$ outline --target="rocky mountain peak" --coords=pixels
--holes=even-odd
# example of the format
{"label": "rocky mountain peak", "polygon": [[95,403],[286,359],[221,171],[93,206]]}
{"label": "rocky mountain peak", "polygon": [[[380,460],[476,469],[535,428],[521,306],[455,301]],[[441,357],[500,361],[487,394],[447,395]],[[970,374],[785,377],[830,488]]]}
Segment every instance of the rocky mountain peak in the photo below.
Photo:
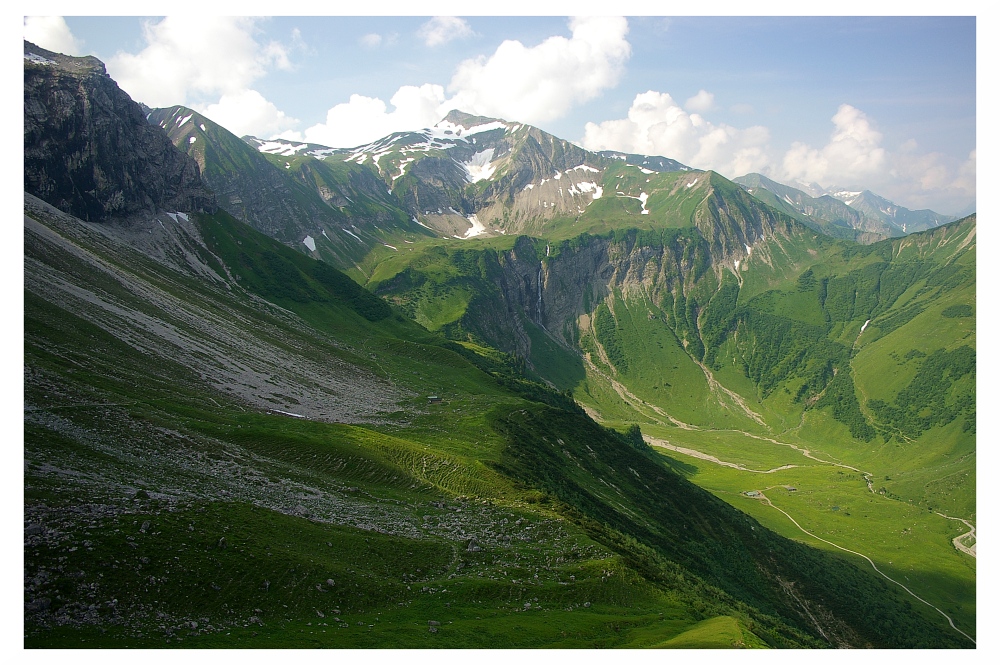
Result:
{"label": "rocky mountain peak", "polygon": [[442,121],[461,126],[468,129],[477,126],[497,122],[507,124],[504,120],[500,119],[474,115],[453,108]]}
{"label": "rocky mountain peak", "polygon": [[108,76],[103,62],[93,57],[78,58],[55,53],[24,42],[24,190],[81,219],[94,221],[148,217],[160,210],[195,212],[215,209],[215,198],[203,185],[196,162],[177,150],[161,128],[149,125],[141,108]]}

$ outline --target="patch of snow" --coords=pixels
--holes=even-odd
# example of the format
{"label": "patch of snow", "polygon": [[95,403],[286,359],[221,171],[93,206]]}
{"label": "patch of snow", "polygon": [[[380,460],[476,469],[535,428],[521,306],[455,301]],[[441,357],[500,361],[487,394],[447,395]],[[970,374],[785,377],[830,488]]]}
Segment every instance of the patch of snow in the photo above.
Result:
{"label": "patch of snow", "polygon": [[473,225],[463,236],[454,236],[463,239],[467,239],[475,237],[486,232],[485,226],[480,222],[475,214],[473,214],[467,217],[468,221]]}
{"label": "patch of snow", "polygon": [[698,180],[697,178],[691,182],[686,184],[686,187],[689,188],[697,184]]}
{"label": "patch of snow", "polygon": [[585,164],[582,164],[567,170],[566,173],[569,173],[569,171],[583,170],[588,172],[599,173],[600,170],[589,166]]}
{"label": "patch of snow", "polygon": [[741,262],[738,258],[736,261],[735,259],[735,268],[738,272]]}
{"label": "patch of snow", "polygon": [[290,163],[285,163],[285,167],[286,169],[290,169]]}
{"label": "patch of snow", "polygon": [[561,178],[562,174],[558,172],[556,172],[553,177],[555,180],[559,180]]}
{"label": "patch of snow", "polygon": [[206,128],[204,124],[199,124],[200,129],[203,131],[207,131]]}
{"label": "patch of snow", "polygon": [[325,229],[323,229],[322,231],[321,229],[321,234],[328,239],[329,239],[329,237],[326,233]]}
{"label": "patch of snow", "polygon": [[749,245],[745,244],[745,246],[747,253],[748,257],[750,256],[752,251],[752,247]]}
{"label": "patch of snow", "polygon": [[641,167],[639,167],[641,172],[648,175],[651,174],[655,173],[655,171],[651,170]]}
{"label": "patch of snow", "polygon": [[869,318],[862,326],[860,330],[859,334],[864,332],[864,331],[869,324],[871,320]]}
{"label": "patch of snow", "polygon": [[310,251],[316,251],[315,239],[308,235],[302,241]]}
{"label": "patch of snow", "polygon": [[789,196],[787,194],[784,196],[784,200],[791,205],[795,206],[795,202],[791,200]]}
{"label": "patch of snow", "polygon": [[24,59],[28,60],[37,64],[48,65],[52,64],[56,64],[55,62],[47,59],[39,55],[31,53],[27,53],[29,54],[24,54]]}
{"label": "patch of snow", "polygon": [[189,138],[189,144],[192,144],[196,142],[197,138],[196,136],[192,136],[190,137]]}
{"label": "patch of snow", "polygon": [[267,154],[273,154],[281,156],[292,156],[301,150],[307,147],[307,144],[293,144],[277,141],[263,141],[258,147],[258,151]]}
{"label": "patch of snow", "polygon": [[168,212],[167,214],[176,224],[177,220],[177,214],[175,213]]}
{"label": "patch of snow", "polygon": [[[431,139],[453,142],[457,140],[468,141],[465,137],[485,132],[501,129],[507,129],[507,125],[503,122],[493,121],[467,128],[462,125],[455,124],[445,120],[443,120],[432,127],[424,130],[421,133]],[[449,145],[439,147],[453,147]]]}
{"label": "patch of snow", "polygon": [[272,412],[293,417],[300,418],[306,418],[306,416],[298,414],[283,411],[275,409],[271,409]]}
{"label": "patch of snow", "polygon": [[360,242],[364,243],[363,242],[362,239],[350,231],[342,228],[341,230],[350,235]]}
{"label": "patch of snow", "polygon": [[534,185],[535,184],[530,183],[525,186],[525,188],[521,191],[526,191],[530,189],[533,189]]}
{"label": "patch of snow", "polygon": [[413,222],[421,226],[430,230],[434,230],[428,226],[419,221],[417,217],[413,215],[412,220]]}
{"label": "patch of snow", "polygon": [[596,200],[601,198],[603,193],[603,188],[599,186],[597,186],[595,191],[593,195],[593,199]]}
{"label": "patch of snow", "polygon": [[395,247],[391,245],[385,243],[381,243],[383,244],[383,246],[387,247],[396,251],[398,251],[399,250]]}
{"label": "patch of snow", "polygon": [[177,121],[177,126],[178,128],[182,126],[188,121],[191,119],[192,115],[189,115]]}
{"label": "patch of snow", "polygon": [[466,129],[462,132],[462,136],[469,136],[469,135],[481,133],[498,129],[505,129],[507,128],[506,124],[498,121],[487,123]]}
{"label": "patch of snow", "polygon": [[483,151],[475,153],[469,161],[458,163],[466,170],[466,178],[469,183],[474,183],[479,181],[488,179],[492,176],[496,169],[491,163],[495,151],[493,147]]}
{"label": "patch of snow", "polygon": [[640,202],[642,207],[641,214],[649,214],[649,210],[646,209],[646,202],[648,199],[648,194],[644,192],[641,192],[638,198]]}
{"label": "patch of snow", "polygon": [[190,220],[189,219],[186,213],[181,212],[177,212],[176,215],[184,221],[186,222]]}

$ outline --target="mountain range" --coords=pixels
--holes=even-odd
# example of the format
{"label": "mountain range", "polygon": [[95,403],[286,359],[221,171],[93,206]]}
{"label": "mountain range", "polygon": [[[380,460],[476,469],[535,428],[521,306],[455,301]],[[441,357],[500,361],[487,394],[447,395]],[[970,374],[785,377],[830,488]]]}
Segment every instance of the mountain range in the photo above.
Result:
{"label": "mountain range", "polygon": [[[737,182],[660,157],[588,151],[528,125],[453,112],[434,127],[347,149],[236,136],[189,108],[143,109],[118,88],[97,59],[64,57],[25,42],[24,365],[24,643],[26,647],[674,647],[975,647],[975,215],[948,223],[860,194],[848,204],[831,195],[814,197],[754,175]],[[862,208],[871,199],[888,219]]]}

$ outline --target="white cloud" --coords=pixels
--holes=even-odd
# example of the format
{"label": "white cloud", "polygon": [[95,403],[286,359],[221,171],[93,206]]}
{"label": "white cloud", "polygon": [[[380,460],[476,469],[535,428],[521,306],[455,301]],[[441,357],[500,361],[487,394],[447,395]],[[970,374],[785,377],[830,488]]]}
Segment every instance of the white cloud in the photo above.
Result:
{"label": "white cloud", "polygon": [[535,47],[526,47],[518,41],[504,41],[491,56],[460,62],[448,88],[454,95],[449,99],[441,85],[403,86],[389,99],[393,110],[381,99],[357,95],[329,110],[325,122],[310,127],[303,132],[285,132],[284,137],[338,147],[353,147],[374,140],[394,131],[413,130],[433,125],[453,109],[531,123],[544,122],[564,115],[572,106],[591,99],[616,83],[631,50],[625,38],[629,28],[624,18],[586,18],[570,20],[571,38],[552,36]]}
{"label": "white cloud", "polygon": [[298,120],[287,116],[272,103],[268,101],[257,91],[250,89],[232,93],[223,94],[217,103],[206,105],[195,105],[194,108],[238,136],[251,135],[264,138],[271,138],[298,125]]}
{"label": "white cloud", "polygon": [[445,100],[444,88],[439,85],[425,84],[421,86],[403,86],[389,99],[394,111],[387,111],[387,105],[381,99],[352,94],[349,102],[336,105],[327,112],[326,122],[309,127],[302,134],[286,132],[283,137],[311,142],[333,147],[352,147],[375,140],[395,131],[414,130],[433,125],[443,117],[440,108]]}
{"label": "white cloud", "polygon": [[832,119],[835,128],[830,140],[824,147],[817,149],[796,141],[785,155],[782,166],[786,178],[819,183],[827,186],[837,183],[848,185],[870,181],[886,171],[888,164],[888,157],[885,149],[880,146],[882,136],[863,112],[848,104],[842,104]]}
{"label": "white cloud", "polygon": [[704,112],[712,110],[714,106],[714,95],[702,89],[694,96],[688,99],[685,103],[685,109],[692,112]]}
{"label": "white cloud", "polygon": [[434,47],[458,39],[463,39],[473,36],[474,32],[466,21],[460,18],[449,16],[436,16],[425,23],[417,30],[417,36],[421,38],[427,47]]}
{"label": "white cloud", "polygon": [[359,43],[366,48],[376,48],[381,45],[383,38],[379,33],[368,33],[359,38]]}
{"label": "white cloud", "polygon": [[827,144],[819,149],[796,141],[785,154],[781,164],[772,171],[772,177],[789,182],[797,180],[816,182],[825,187],[842,186],[869,190],[911,209],[930,208],[938,212],[947,213],[960,210],[976,199],[976,154],[973,150],[964,162],[936,152],[922,152],[914,139],[907,140],[894,150],[882,146],[883,136],[864,112],[848,104],[842,104],[832,119],[834,129]]}
{"label": "white cloud", "polygon": [[146,21],[143,25],[144,49],[136,54],[120,52],[107,61],[108,71],[121,87],[135,99],[155,107],[183,104],[217,95],[237,93],[246,89],[271,68],[289,69],[291,65],[286,47],[277,42],[259,43],[255,38],[255,19],[192,15],[166,17],[158,22]]}
{"label": "white cloud", "polygon": [[473,113],[532,123],[545,122],[565,115],[574,105],[590,100],[606,89],[615,86],[632,51],[627,39],[628,25],[625,18],[585,17],[570,20],[571,37],[553,36],[534,47],[526,47],[520,41],[508,40],[503,42],[489,59],[483,56],[461,62],[447,88],[455,95],[450,102],[451,106]]}
{"label": "white cloud", "polygon": [[[581,145],[590,150],[610,149],[643,154],[662,155],[696,168],[716,170],[729,178],[765,168],[769,162],[768,152],[769,132],[765,127],[756,126],[741,130],[724,124],[715,125],[699,114],[686,112],[666,93],[649,91],[636,96],[628,112],[628,118],[595,123],[587,123]],[[693,98],[703,100],[711,97],[710,93],[700,94]]]}
{"label": "white cloud", "polygon": [[47,50],[69,55],[78,56],[83,54],[83,42],[74,36],[62,16],[26,16],[23,22],[23,38]]}

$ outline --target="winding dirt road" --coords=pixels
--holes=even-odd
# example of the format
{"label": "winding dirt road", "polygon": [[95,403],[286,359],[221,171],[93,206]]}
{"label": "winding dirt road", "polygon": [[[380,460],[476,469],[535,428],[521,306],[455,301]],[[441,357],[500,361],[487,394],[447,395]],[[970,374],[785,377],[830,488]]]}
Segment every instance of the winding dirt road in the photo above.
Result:
{"label": "winding dirt road", "polygon": [[969,555],[976,559],[976,544],[975,542],[970,546],[966,546],[964,542],[967,538],[974,542],[976,537],[976,527],[964,519],[948,516],[938,512],[936,514],[947,519],[952,520],[960,521],[971,530],[952,539],[952,543],[956,549]]}
{"label": "winding dirt road", "polygon": [[890,577],[880,570],[868,556],[841,546],[820,537],[803,528],[791,515],[774,505],[762,490],[756,499],[777,510],[787,517],[798,529],[809,536],[836,548],[860,557],[866,560],[879,575],[900,587],[917,600],[935,610],[945,617],[951,627],[975,645],[976,641],[956,626],[950,616],[934,605],[918,596],[906,586]]}

